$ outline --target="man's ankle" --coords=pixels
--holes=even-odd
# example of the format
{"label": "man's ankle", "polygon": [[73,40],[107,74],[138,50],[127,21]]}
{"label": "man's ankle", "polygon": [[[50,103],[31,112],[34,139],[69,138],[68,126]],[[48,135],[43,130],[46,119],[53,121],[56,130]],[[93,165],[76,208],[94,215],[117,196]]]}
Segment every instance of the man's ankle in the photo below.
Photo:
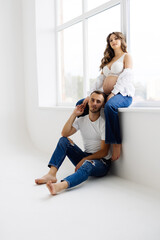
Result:
{"label": "man's ankle", "polygon": [[57,168],[53,166],[51,166],[49,173],[50,174],[54,176],[56,176],[57,170]]}

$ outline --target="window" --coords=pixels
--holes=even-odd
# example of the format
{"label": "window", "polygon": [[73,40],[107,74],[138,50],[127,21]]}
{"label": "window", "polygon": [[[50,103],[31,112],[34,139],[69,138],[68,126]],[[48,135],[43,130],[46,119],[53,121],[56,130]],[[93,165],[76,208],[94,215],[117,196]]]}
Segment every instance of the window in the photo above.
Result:
{"label": "window", "polygon": [[159,5],[158,0],[153,0],[152,3],[144,0],[86,0],[36,0],[36,42],[37,64],[38,90],[39,106],[55,106],[74,105],[80,99],[86,96],[91,85],[99,74],[99,66],[106,44],[106,36],[113,31],[121,31],[126,35],[128,50],[132,54],[135,76],[134,82],[136,90],[134,102],[143,102],[147,105],[148,103],[160,105],[160,70],[159,66],[160,58],[160,47],[159,42],[160,33],[158,24],[160,16],[158,11]]}
{"label": "window", "polygon": [[109,1],[103,0],[56,0],[57,25],[56,29],[57,57],[57,90],[58,96],[57,101],[57,105],[75,105],[76,102],[86,96],[91,84],[96,78],[100,74],[99,69],[100,64],[106,44],[106,38],[109,33],[113,31],[126,31],[125,25],[123,25],[123,19],[124,15],[121,14],[123,5],[126,1],[114,0]]}
{"label": "window", "polygon": [[60,93],[58,99],[59,103],[60,103],[64,105],[72,105],[77,99],[82,98],[83,94],[83,57],[82,36],[82,23],[78,23],[58,33],[58,43],[59,49],[58,54],[59,70],[58,68],[59,83],[59,87]]}
{"label": "window", "polygon": [[158,23],[160,22],[159,5],[159,1],[153,0],[152,2],[143,0],[139,1],[140,0],[130,0],[130,33],[131,53],[133,58],[135,77],[135,81],[136,93],[134,99],[136,102],[143,101],[147,106],[147,102],[160,101],[160,69],[159,65],[160,61],[160,43],[159,45],[160,33]]}
{"label": "window", "polygon": [[54,7],[53,0],[37,0],[35,1],[35,5],[36,13],[35,11],[36,23],[36,45],[37,69],[38,91],[38,100],[39,106],[44,107],[52,107],[55,105],[56,101],[55,72],[56,72],[55,63],[55,48],[54,50],[55,42],[55,25],[53,13]]}
{"label": "window", "polygon": [[57,2],[56,0],[57,6],[57,11],[58,9],[57,16],[57,21],[58,25],[60,25],[78,16],[82,14],[82,0],[58,0]]}
{"label": "window", "polygon": [[105,2],[109,2],[109,0],[88,0],[87,3],[87,10],[90,10],[99,6],[102,4],[107,3]]}
{"label": "window", "polygon": [[87,96],[87,92],[93,82],[100,73],[99,68],[100,64],[106,44],[106,38],[109,33],[113,31],[122,31],[128,38],[128,25],[127,10],[129,0],[47,0],[36,0],[35,2],[36,38],[37,72],[38,88],[38,101],[40,107],[67,106],[74,106],[77,101]]}
{"label": "window", "polygon": [[[100,74],[99,69],[103,55],[106,45],[106,39],[109,33],[113,32],[113,28],[117,31],[121,31],[120,14],[120,5],[118,5],[105,11],[100,14],[95,15],[95,16],[88,19],[88,68],[89,88],[90,88],[98,75]],[[109,20],[113,18],[112,22]],[[117,16],[114,19],[113,16]],[[110,22],[110,24],[106,23]]]}

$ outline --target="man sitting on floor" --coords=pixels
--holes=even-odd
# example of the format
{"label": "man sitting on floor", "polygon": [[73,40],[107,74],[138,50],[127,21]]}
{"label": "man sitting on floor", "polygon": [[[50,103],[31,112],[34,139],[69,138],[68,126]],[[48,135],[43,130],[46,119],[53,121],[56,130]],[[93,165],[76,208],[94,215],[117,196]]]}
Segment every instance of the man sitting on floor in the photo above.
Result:
{"label": "man sitting on floor", "polygon": [[[87,180],[89,176],[101,177],[106,175],[110,169],[111,163],[111,159],[110,145],[105,143],[105,120],[100,116],[100,111],[103,106],[105,102],[105,94],[99,91],[95,91],[91,93],[88,105],[89,105],[89,114],[83,117],[77,118],[79,116],[83,114],[84,109],[80,106],[76,106],[73,112],[68,120],[64,126],[62,131],[62,135],[52,156],[48,165],[50,169],[48,173],[41,178],[35,180],[36,184],[46,184],[51,194],[54,195],[61,191],[65,189],[74,187],[83,182]],[[75,166],[75,173],[69,176],[57,183],[56,173],[67,155],[70,160]],[[68,137],[74,134],[79,130],[80,130],[82,137],[85,151],[83,151]]]}

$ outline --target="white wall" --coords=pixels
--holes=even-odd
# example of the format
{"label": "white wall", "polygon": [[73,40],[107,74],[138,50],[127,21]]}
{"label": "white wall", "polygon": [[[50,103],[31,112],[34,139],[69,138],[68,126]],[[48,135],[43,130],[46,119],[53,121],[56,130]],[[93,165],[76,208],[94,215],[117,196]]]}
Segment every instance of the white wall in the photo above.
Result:
{"label": "white wall", "polygon": [[[27,123],[30,135],[34,143],[41,151],[48,152],[52,152],[60,136],[62,127],[63,127],[64,123],[71,113],[72,109],[66,109],[66,111],[62,108],[63,109],[49,108],[39,108],[38,103],[38,83],[36,65],[37,67],[36,56],[36,39],[35,18],[36,20],[35,11],[35,1],[31,0],[23,0],[23,20],[24,26],[23,24],[24,42],[24,60],[25,66],[24,70],[25,74],[26,107],[27,117]],[[77,139],[76,135],[73,139]]]}
{"label": "white wall", "polygon": [[160,168],[160,156],[159,158],[160,143],[159,139],[160,133],[160,108],[143,108],[139,107],[133,108],[134,107],[127,109],[120,109],[121,127],[122,128],[123,142],[122,154],[121,159],[114,164],[113,172],[114,174],[132,181],[146,185],[160,190],[160,176],[159,172]]}
{"label": "white wall", "polygon": [[23,141],[25,141],[26,132],[25,111],[24,81],[23,62],[23,52],[22,29],[22,7],[21,0],[0,0],[0,133],[1,137],[0,138],[1,152],[6,151],[10,151],[12,150],[20,144],[19,146],[23,147]]}

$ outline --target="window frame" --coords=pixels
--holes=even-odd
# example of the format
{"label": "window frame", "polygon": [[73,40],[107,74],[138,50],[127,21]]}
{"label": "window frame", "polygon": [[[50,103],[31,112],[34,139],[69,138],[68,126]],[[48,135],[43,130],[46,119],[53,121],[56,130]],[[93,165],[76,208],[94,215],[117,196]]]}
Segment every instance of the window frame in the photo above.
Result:
{"label": "window frame", "polygon": [[130,48],[129,42],[130,44],[130,0],[111,0],[91,10],[87,11],[86,10],[86,0],[82,0],[82,14],[60,25],[58,25],[58,11],[57,0],[55,0],[55,10],[54,14],[55,18],[55,52],[56,66],[55,79],[56,97],[56,106],[66,106],[65,103],[60,103],[60,98],[62,89],[61,88],[60,84],[58,71],[59,67],[58,62],[58,33],[72,26],[77,23],[82,22],[83,36],[83,80],[83,95],[86,96],[89,88],[88,73],[87,69],[88,69],[87,43],[88,43],[87,35],[88,27],[88,19],[91,17],[95,16],[95,15],[107,10],[120,4],[121,27],[121,33],[122,31],[124,35],[125,33],[126,40],[128,47],[128,52]]}

